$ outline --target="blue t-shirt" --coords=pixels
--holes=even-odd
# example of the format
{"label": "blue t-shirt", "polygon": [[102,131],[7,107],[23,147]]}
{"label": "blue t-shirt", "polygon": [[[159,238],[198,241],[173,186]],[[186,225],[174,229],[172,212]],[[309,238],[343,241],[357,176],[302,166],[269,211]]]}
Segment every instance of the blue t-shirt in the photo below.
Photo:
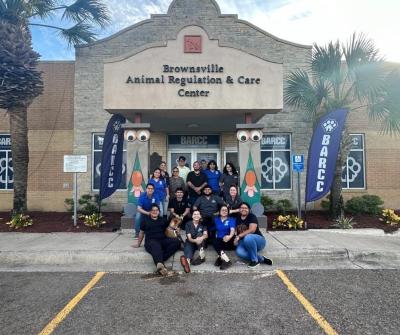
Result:
{"label": "blue t-shirt", "polygon": [[155,189],[154,190],[154,195],[158,197],[158,199],[163,200],[166,198],[166,183],[165,179],[161,179],[161,178],[157,181],[152,178],[147,182],[153,184]]}
{"label": "blue t-shirt", "polygon": [[219,180],[221,176],[221,172],[218,170],[212,171],[208,169],[202,171],[206,174],[206,175],[208,179],[208,184],[211,188],[213,192],[217,192],[218,193],[220,191]]}
{"label": "blue t-shirt", "polygon": [[216,232],[216,237],[218,238],[222,238],[225,236],[230,234],[230,232],[231,228],[236,229],[236,222],[235,218],[231,217],[226,218],[223,222],[219,216],[214,219],[215,220]]}
{"label": "blue t-shirt", "polygon": [[157,197],[154,192],[151,198],[148,197],[146,192],[142,192],[138,200],[138,206],[140,206],[143,210],[148,211],[150,211],[153,204],[158,204],[156,205],[160,206],[160,201],[158,197]]}

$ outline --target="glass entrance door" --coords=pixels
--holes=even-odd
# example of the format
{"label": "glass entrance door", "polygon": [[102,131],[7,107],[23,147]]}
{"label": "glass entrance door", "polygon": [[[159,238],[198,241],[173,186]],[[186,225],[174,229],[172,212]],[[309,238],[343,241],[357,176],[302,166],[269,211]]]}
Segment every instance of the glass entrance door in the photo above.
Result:
{"label": "glass entrance door", "polygon": [[170,151],[168,157],[168,163],[167,161],[168,166],[168,170],[171,176],[172,168],[178,166],[178,160],[180,156],[184,156],[186,159],[186,163],[185,165],[191,169],[192,169],[192,161],[193,163],[192,156],[193,158],[192,153],[191,151],[177,150],[173,150],[175,151]]}
{"label": "glass entrance door", "polygon": [[200,161],[204,159],[207,163],[211,160],[215,160],[217,163],[219,169],[221,170],[222,168],[220,165],[220,151],[217,149],[199,149],[183,150],[176,149],[172,150],[169,150],[168,157],[168,169],[171,173],[172,168],[178,165],[178,160],[179,156],[184,156],[186,159],[186,164],[192,171],[192,165],[195,160]]}

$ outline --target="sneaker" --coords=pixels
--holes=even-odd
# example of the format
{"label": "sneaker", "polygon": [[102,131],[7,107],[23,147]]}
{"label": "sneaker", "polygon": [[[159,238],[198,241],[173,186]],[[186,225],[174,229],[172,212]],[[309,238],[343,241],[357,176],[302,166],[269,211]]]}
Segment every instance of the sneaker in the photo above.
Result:
{"label": "sneaker", "polygon": [[189,263],[187,259],[183,254],[180,258],[180,262],[183,268],[185,273],[190,273],[190,267]]}
{"label": "sneaker", "polygon": [[267,265],[271,265],[269,266],[273,265],[273,263],[272,259],[267,258],[264,256],[263,255],[263,260],[262,262]]}
{"label": "sneaker", "polygon": [[253,269],[259,266],[260,263],[256,261],[251,261],[248,265],[247,267]]}
{"label": "sneaker", "polygon": [[225,270],[229,268],[232,264],[232,262],[230,261],[226,262],[226,261],[221,260],[220,270]]}
{"label": "sneaker", "polygon": [[195,265],[199,265],[203,263],[204,261],[205,263],[205,258],[203,258],[197,257],[197,258],[193,260],[191,264],[197,266]]}
{"label": "sneaker", "polygon": [[164,277],[168,275],[168,271],[163,263],[157,263],[157,273]]}
{"label": "sneaker", "polygon": [[218,257],[215,262],[214,265],[215,266],[220,267],[222,263],[222,259],[219,257]]}

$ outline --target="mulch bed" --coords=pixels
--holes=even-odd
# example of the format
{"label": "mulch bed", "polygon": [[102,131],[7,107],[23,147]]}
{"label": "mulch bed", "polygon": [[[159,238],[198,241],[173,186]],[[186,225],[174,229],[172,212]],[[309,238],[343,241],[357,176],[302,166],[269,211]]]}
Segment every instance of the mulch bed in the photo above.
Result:
{"label": "mulch bed", "polygon": [[21,228],[16,230],[11,228],[6,224],[10,219],[10,213],[0,212],[0,232],[16,232],[39,233],[62,232],[112,232],[117,231],[120,227],[120,223],[121,213],[115,212],[107,212],[101,213],[107,223],[97,228],[93,228],[85,226],[82,220],[78,219],[76,228],[73,224],[72,213],[66,212],[30,212],[26,213],[33,219],[33,225],[25,228]]}
{"label": "mulch bed", "polygon": [[[372,228],[381,229],[385,231],[385,233],[391,233],[399,229],[399,225],[392,226],[384,223],[380,221],[378,217],[365,215],[355,215],[353,220],[354,224],[353,228]],[[321,211],[310,211],[306,213],[307,229],[333,229],[332,225],[333,223],[328,216],[327,212]],[[277,213],[266,213],[268,218],[268,229],[272,231],[272,222],[276,219],[279,214]],[[297,213],[287,213],[292,214],[297,215]],[[277,230],[283,230],[281,229],[274,229]],[[352,216],[351,214],[346,216]]]}
{"label": "mulch bed", "polygon": [[[77,228],[73,226],[72,214],[67,212],[28,212],[34,223],[32,226],[16,230],[12,229],[4,223],[10,220],[10,212],[0,212],[0,232],[20,232],[39,233],[62,232],[112,232],[117,231],[120,227],[120,223],[121,213],[115,212],[106,212],[102,213],[107,223],[99,228],[91,228],[84,225],[82,220],[78,220]],[[394,226],[386,225],[376,217],[363,215],[364,216],[354,216],[355,223],[354,228],[374,228],[383,229],[386,233],[390,233],[396,231],[400,225]],[[318,211],[307,212],[307,229],[332,229],[332,223],[326,212]],[[267,213],[268,221],[268,230],[272,230],[272,222],[278,215],[278,213]]]}

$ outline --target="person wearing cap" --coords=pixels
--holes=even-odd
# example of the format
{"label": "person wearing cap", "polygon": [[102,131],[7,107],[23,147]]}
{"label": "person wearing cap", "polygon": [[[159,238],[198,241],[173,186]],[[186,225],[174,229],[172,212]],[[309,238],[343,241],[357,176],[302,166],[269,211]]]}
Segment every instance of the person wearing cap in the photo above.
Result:
{"label": "person wearing cap", "polygon": [[193,206],[193,210],[199,210],[203,220],[203,224],[207,227],[209,238],[211,241],[215,236],[215,226],[214,217],[218,212],[220,207],[224,204],[223,200],[219,196],[212,194],[212,190],[210,186],[206,184],[203,189],[203,195],[199,197],[196,201]]}
{"label": "person wearing cap", "polygon": [[179,176],[185,180],[185,182],[190,171],[190,168],[185,165],[186,163],[186,158],[183,156],[179,156],[178,161],[178,165],[177,167],[179,171]]}

